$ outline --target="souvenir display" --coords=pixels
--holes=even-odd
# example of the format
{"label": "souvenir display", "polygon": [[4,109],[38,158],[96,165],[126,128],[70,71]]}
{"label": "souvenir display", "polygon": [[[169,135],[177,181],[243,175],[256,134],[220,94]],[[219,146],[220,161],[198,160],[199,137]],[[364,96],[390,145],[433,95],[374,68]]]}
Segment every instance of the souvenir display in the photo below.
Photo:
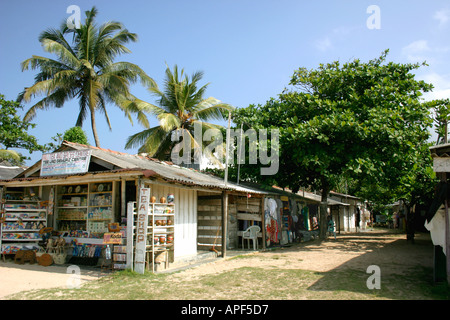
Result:
{"label": "souvenir display", "polygon": [[[43,240],[39,232],[41,228],[45,228],[47,221],[47,208],[41,202],[32,189],[27,190],[23,187],[22,191],[7,191],[5,197],[2,201],[0,210],[2,223],[0,223],[1,232],[0,241],[0,253],[5,254],[15,254],[20,251],[35,250],[39,249],[39,242]],[[27,191],[31,192],[28,195]]]}
{"label": "souvenir display", "polygon": [[108,224],[114,222],[114,198],[112,184],[111,182],[97,183],[81,184],[58,187],[56,203],[56,230],[60,232],[79,230],[89,232],[91,237],[96,238],[101,238],[105,232],[108,232]]}
{"label": "souvenir display", "polygon": [[150,207],[149,222],[148,220],[150,234],[148,235],[149,239],[148,245],[150,247],[152,270],[155,271],[155,263],[161,263],[165,262],[167,268],[169,256],[168,252],[174,249],[174,223],[175,205],[170,193],[167,198],[170,203],[166,203],[166,198],[162,197],[161,196],[160,203],[152,203]]}

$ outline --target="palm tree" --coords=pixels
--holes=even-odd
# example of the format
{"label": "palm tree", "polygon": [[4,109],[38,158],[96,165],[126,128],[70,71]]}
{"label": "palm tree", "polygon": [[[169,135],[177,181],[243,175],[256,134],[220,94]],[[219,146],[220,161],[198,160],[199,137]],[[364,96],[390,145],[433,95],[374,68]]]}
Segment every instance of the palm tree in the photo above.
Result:
{"label": "palm tree", "polygon": [[[130,41],[137,42],[137,35],[128,31],[121,23],[112,21],[104,23],[98,27],[95,23],[97,10],[94,6],[90,11],[86,11],[86,20],[78,29],[69,29],[65,20],[59,29],[49,29],[41,33],[39,39],[45,52],[57,55],[56,60],[40,56],[34,56],[22,62],[22,71],[30,69],[39,69],[40,71],[35,78],[35,82],[32,86],[27,88],[19,95],[17,100],[28,102],[36,95],[46,95],[43,99],[34,104],[24,116],[24,120],[31,120],[36,114],[37,110],[52,107],[61,108],[67,100],[77,99],[79,103],[79,113],[75,125],[81,127],[88,114],[91,118],[91,126],[96,146],[100,146],[99,138],[96,127],[95,113],[100,110],[104,115],[111,131],[111,126],[106,108],[106,103],[112,103],[119,107],[132,122],[132,113],[136,114],[138,121],[146,127],[150,127],[144,110],[133,109],[133,106],[125,107],[120,102],[130,97],[129,86],[139,80],[146,86],[150,85],[155,82],[137,65],[127,62],[113,62],[117,55],[132,52],[124,45]],[[71,45],[66,38],[72,38]]]}
{"label": "palm tree", "polygon": [[[134,109],[147,110],[159,120],[159,126],[148,128],[129,137],[125,147],[127,149],[135,147],[139,147],[138,152],[147,154],[152,157],[163,160],[168,160],[172,149],[175,143],[172,138],[173,133],[180,133],[180,130],[184,131],[192,141],[192,148],[198,146],[193,136],[195,125],[200,125],[203,132],[208,129],[218,129],[222,127],[211,123],[205,122],[211,120],[224,120],[223,114],[234,109],[231,105],[222,102],[213,97],[205,98],[203,97],[209,84],[203,86],[198,89],[198,84],[203,76],[203,72],[199,71],[192,74],[191,78],[184,74],[184,68],[180,73],[176,64],[173,71],[167,66],[165,74],[164,90],[162,92],[157,85],[149,86],[148,91],[157,97],[157,105],[152,104],[136,98],[126,105]],[[217,163],[217,159],[211,154],[207,154],[212,162]]]}

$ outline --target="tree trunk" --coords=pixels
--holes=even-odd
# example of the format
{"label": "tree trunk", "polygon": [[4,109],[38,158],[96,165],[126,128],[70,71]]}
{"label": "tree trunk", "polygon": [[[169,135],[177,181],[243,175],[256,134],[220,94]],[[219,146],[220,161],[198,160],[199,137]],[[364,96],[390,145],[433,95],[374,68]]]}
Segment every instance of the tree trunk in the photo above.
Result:
{"label": "tree trunk", "polygon": [[329,190],[329,186],[324,186],[322,190],[321,200],[319,214],[319,239],[323,240],[326,239],[327,227],[327,218],[328,212],[327,199]]}
{"label": "tree trunk", "polygon": [[414,206],[410,204],[406,206],[407,210],[406,215],[406,229],[407,241],[412,243],[413,245],[414,243],[414,239],[415,233],[414,228],[415,230],[414,224],[415,226],[414,218],[414,214],[415,214],[413,210]]}
{"label": "tree trunk", "polygon": [[96,147],[100,147],[100,144],[96,127],[95,118],[95,109],[93,108],[91,108],[91,125],[94,138]]}

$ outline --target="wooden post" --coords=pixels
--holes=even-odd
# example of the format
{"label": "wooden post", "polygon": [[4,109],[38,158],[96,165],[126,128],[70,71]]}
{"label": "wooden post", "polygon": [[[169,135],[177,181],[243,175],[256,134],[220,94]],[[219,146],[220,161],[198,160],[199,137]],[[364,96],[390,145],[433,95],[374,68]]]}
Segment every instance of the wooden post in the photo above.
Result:
{"label": "wooden post", "polygon": [[226,258],[227,237],[228,239],[227,229],[228,209],[228,193],[225,191],[223,191],[222,196],[222,258]]}
{"label": "wooden post", "polygon": [[446,257],[446,265],[447,281],[449,285],[450,283],[450,222],[448,206],[448,199],[446,199],[445,202],[445,243],[446,249],[445,247]]}
{"label": "wooden post", "polygon": [[340,211],[341,205],[339,205],[338,208],[337,222],[336,227],[338,229],[337,233],[340,234]]}
{"label": "wooden post", "polygon": [[262,247],[264,251],[266,248],[265,231],[265,206],[264,208],[265,200],[265,196],[262,196],[261,199],[261,205],[260,203],[261,209],[260,207],[261,213],[261,222],[262,240]]}
{"label": "wooden post", "polygon": [[125,179],[121,179],[121,211],[120,218],[125,217],[127,216],[127,212],[126,195],[126,181]]}
{"label": "wooden post", "polygon": [[133,235],[134,229],[134,207],[135,203],[131,202],[130,201],[127,205],[127,240],[126,244],[127,248],[126,250],[127,258],[126,264],[127,269],[129,269],[133,270],[134,248],[134,233]]}

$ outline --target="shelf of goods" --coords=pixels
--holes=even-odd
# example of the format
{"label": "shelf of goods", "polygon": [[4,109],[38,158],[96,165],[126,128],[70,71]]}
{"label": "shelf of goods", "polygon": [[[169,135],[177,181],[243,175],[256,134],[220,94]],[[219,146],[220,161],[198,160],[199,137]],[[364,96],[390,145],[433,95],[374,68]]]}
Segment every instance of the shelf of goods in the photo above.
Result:
{"label": "shelf of goods", "polygon": [[126,269],[126,257],[127,259],[126,250],[126,245],[114,245],[113,248],[113,268],[116,269]]}
{"label": "shelf of goods", "polygon": [[102,183],[96,183],[72,185],[62,186],[57,189],[57,224],[58,231],[63,232],[84,231],[88,234],[101,236],[102,233],[108,232],[108,224],[114,221],[114,194],[113,190],[114,186],[112,182],[106,182]]}
{"label": "shelf of goods", "polygon": [[148,232],[148,240],[147,251],[151,254],[152,270],[154,273],[155,269],[155,263],[160,263],[164,261],[167,269],[169,261],[169,251],[173,251],[174,247],[174,228],[175,206],[173,203],[152,203],[149,209]]}
{"label": "shelf of goods", "polygon": [[[175,213],[175,203],[150,203],[148,215],[147,238],[146,248],[147,266],[151,268],[154,273],[155,269],[155,265],[164,262],[166,267],[168,267],[169,261],[169,254],[173,254],[174,246],[174,235],[175,227],[174,223]],[[136,241],[136,230],[137,214],[134,202],[133,215],[134,225],[133,240],[134,246]]]}
{"label": "shelf of goods", "polygon": [[47,226],[47,209],[40,200],[30,199],[21,195],[19,200],[19,195],[11,196],[7,191],[5,199],[2,202],[2,221],[0,231],[0,250],[2,254],[14,254],[18,251],[24,249],[32,250],[39,249],[38,241],[42,241],[39,231]]}

